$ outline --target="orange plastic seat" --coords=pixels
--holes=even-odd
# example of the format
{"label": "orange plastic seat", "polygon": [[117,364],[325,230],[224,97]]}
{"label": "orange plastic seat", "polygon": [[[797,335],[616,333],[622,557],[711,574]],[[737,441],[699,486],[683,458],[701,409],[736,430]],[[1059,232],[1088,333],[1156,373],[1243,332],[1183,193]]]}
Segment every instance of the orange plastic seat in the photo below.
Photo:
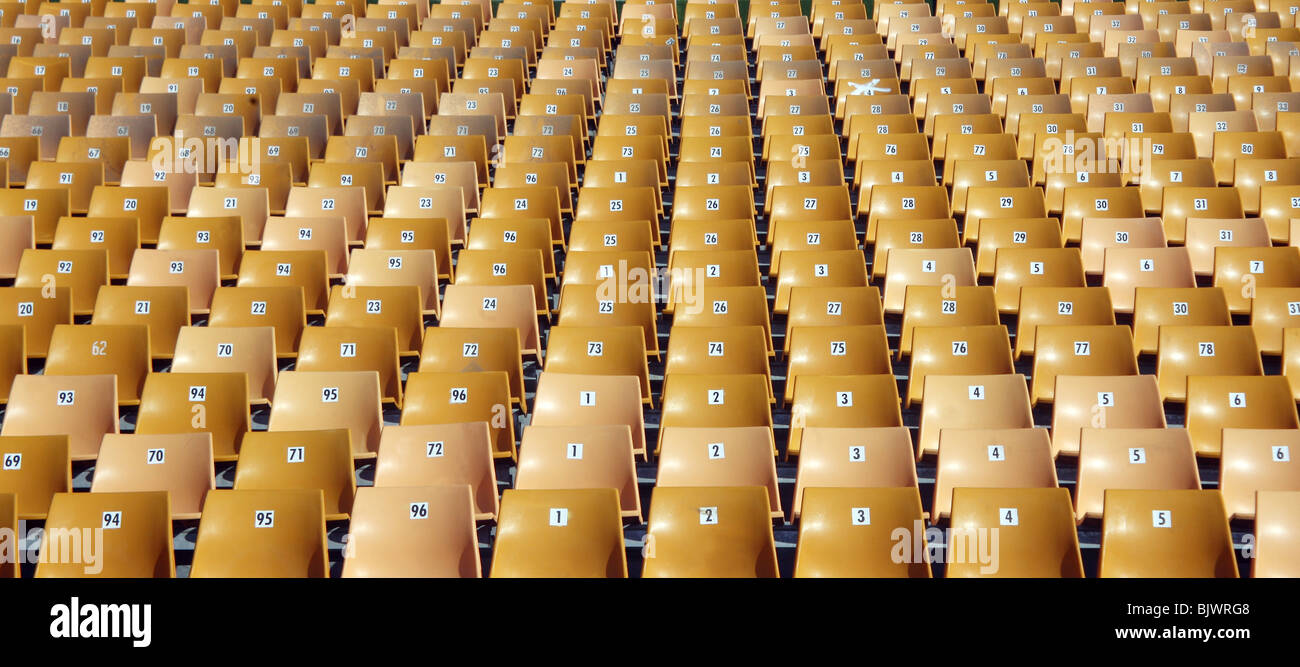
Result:
{"label": "orange plastic seat", "polygon": [[1099,577],[1237,577],[1238,573],[1233,543],[1221,495],[1213,490],[1111,490],[1106,490]]}
{"label": "orange plastic seat", "polygon": [[493,465],[491,435],[488,422],[467,422],[436,425],[404,426],[387,426],[382,431],[374,483],[378,487],[414,487],[430,485],[463,485],[471,488],[471,518],[479,520],[493,519],[497,516],[498,502],[495,469]]}
{"label": "orange plastic seat", "polygon": [[327,577],[329,568],[323,493],[319,490],[220,490],[209,492],[200,524],[190,576],[195,578],[310,577]]}
{"label": "orange plastic seat", "polygon": [[1200,480],[1193,452],[1185,429],[1146,428],[1104,430],[1085,427],[1082,431],[1079,465],[1079,482],[1076,514],[1080,522],[1087,518],[1102,517],[1104,494],[1110,489],[1200,489]]}

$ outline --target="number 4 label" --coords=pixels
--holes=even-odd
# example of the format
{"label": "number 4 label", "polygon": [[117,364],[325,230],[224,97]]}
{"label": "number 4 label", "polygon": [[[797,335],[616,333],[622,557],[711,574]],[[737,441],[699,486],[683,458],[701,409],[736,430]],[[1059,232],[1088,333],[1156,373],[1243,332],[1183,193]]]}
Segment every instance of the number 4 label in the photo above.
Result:
{"label": "number 4 label", "polygon": [[999,508],[999,524],[1003,526],[1019,526],[1018,508]]}

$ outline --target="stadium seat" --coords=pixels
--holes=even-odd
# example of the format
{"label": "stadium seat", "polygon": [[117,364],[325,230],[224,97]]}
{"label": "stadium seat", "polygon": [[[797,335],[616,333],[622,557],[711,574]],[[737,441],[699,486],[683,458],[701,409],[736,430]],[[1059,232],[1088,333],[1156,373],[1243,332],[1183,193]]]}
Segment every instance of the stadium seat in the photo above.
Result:
{"label": "stadium seat", "polygon": [[1163,326],[1191,326],[1228,325],[1232,323],[1223,288],[1167,287],[1140,287],[1135,290],[1133,310],[1133,322],[1135,345],[1139,354],[1154,354],[1158,352],[1159,332]]}
{"label": "stadium seat", "polygon": [[886,277],[884,291],[884,309],[886,313],[902,313],[906,288],[915,285],[940,286],[950,284],[955,287],[962,286],[974,286],[976,282],[974,259],[969,248],[949,249],[891,249],[890,269]]}
{"label": "stadium seat", "polygon": [[[799,326],[830,326],[876,324],[884,324],[879,288],[872,286],[860,287],[795,287],[791,289],[789,308],[786,315],[787,332]],[[785,353],[789,351],[789,336],[785,340]]]}
{"label": "stadium seat", "polygon": [[[36,578],[71,578],[94,577],[123,578],[168,578],[176,575],[171,528],[170,494],[164,491],[143,491],[126,493],[54,494],[40,546],[42,556],[35,572]],[[95,559],[88,563],[73,550],[86,530],[101,531],[102,543]]]}
{"label": "stadium seat", "polygon": [[[931,575],[930,560],[923,536],[917,536],[925,527],[920,496],[914,487],[894,488],[817,487],[805,489],[794,576],[799,577],[912,577],[927,578]],[[913,538],[903,542],[904,551],[910,558],[894,558],[900,529]]]}
{"label": "stadium seat", "polygon": [[947,429],[940,432],[934,492],[933,515],[947,518],[953,502],[952,494],[954,489],[964,487],[989,488],[1044,488],[1057,486],[1056,471],[1052,461],[1049,437],[1046,429],[1019,428],[1015,429]]}
{"label": "stadium seat", "polygon": [[165,491],[169,493],[172,519],[190,520],[199,519],[207,492],[215,488],[211,435],[204,433],[189,434],[139,435],[108,434],[103,438],[91,488],[91,493],[118,492]]}
{"label": "stadium seat", "polygon": [[[524,389],[518,331],[512,328],[429,327],[426,333],[420,358],[420,370],[428,372],[495,371],[505,371],[509,377],[512,402],[520,407],[522,412],[527,413],[527,405],[524,400]],[[641,337],[639,329],[635,334],[637,360],[644,365],[644,357],[640,351]],[[548,363],[559,329],[552,329],[551,347],[548,351]]]}
{"label": "stadium seat", "polygon": [[627,566],[617,490],[606,488],[564,490],[522,490],[508,489],[503,493],[490,575],[494,578],[509,577],[627,577]]}
{"label": "stadium seat", "polygon": [[872,375],[890,373],[892,369],[888,341],[883,324],[827,327],[801,327],[788,333],[787,372],[783,403],[792,401],[797,380],[802,376],[834,374],[841,375]]}
{"label": "stadium seat", "polygon": [[1110,291],[1115,313],[1134,313],[1136,291],[1141,288],[1160,287],[1166,288],[1195,287],[1195,281],[1187,249],[1179,247],[1161,248],[1125,248],[1115,247],[1106,249],[1103,272],[1103,283]]}
{"label": "stadium seat", "polygon": [[808,427],[803,430],[792,514],[797,520],[802,512],[803,493],[809,489],[823,487],[878,488],[883,487],[916,487],[917,481],[910,435],[904,427],[846,428]]}
{"label": "stadium seat", "polygon": [[133,255],[140,246],[138,219],[126,217],[61,217],[55,227],[52,248],[62,250],[87,250],[107,252],[109,278],[115,280],[126,278]]}
{"label": "stadium seat", "polygon": [[1223,286],[1230,313],[1249,313],[1256,289],[1267,287],[1289,287],[1300,286],[1300,248],[1289,246],[1285,247],[1216,247],[1213,273],[1215,286]]}
{"label": "stadium seat", "polygon": [[710,428],[664,427],[660,442],[659,465],[656,487],[691,486],[721,487],[726,486],[763,486],[768,489],[772,516],[779,519],[784,517],[778,491],[774,457],[775,451],[771,429],[764,427]]}
{"label": "stadium seat", "polygon": [[383,424],[381,405],[381,392],[377,373],[372,371],[321,372],[287,371],[280,373],[276,389],[276,400],[272,407],[268,431],[282,431],[348,429],[354,459],[373,458],[377,452],[380,430]]}
{"label": "stadium seat", "polygon": [[772,417],[768,399],[767,378],[761,375],[678,375],[666,378],[661,402],[660,441],[656,448],[657,455],[667,428],[676,426],[695,427],[738,427],[753,426],[772,427]]}
{"label": "stadium seat", "polygon": [[275,353],[278,358],[296,358],[301,331],[307,326],[306,311],[301,287],[282,285],[272,286],[219,287],[213,294],[211,310],[208,317],[208,327],[248,328],[270,328],[274,329]]}
{"label": "stadium seat", "polygon": [[1213,490],[1110,490],[1105,492],[1099,576],[1104,578],[1117,577],[1223,577],[1236,578],[1238,574],[1232,539],[1221,495]]}
{"label": "stadium seat", "polygon": [[345,555],[342,572],[343,578],[403,577],[456,577],[477,578],[482,576],[477,539],[474,528],[474,505],[468,486],[449,484],[384,488],[366,487],[357,490],[349,527],[349,549]]}
{"label": "stadium seat", "polygon": [[1081,428],[1162,429],[1167,426],[1155,376],[1147,375],[1123,375],[1119,376],[1061,376],[1057,378],[1052,421],[1052,437],[1053,455],[1078,456]]}
{"label": "stadium seat", "polygon": [[700,308],[679,308],[673,315],[673,328],[690,327],[708,327],[757,325],[763,328],[767,339],[769,356],[774,356],[771,333],[771,320],[764,288],[756,286],[742,287],[711,287],[706,294],[700,294]]}
{"label": "stadium seat", "polygon": [[[644,421],[641,408],[640,381],[634,376],[611,376],[587,374],[567,374],[545,372],[539,377],[531,424],[537,426],[624,425],[631,429],[634,453],[647,458]],[[762,399],[765,409],[767,405],[767,389],[764,383]]]}
{"label": "stadium seat", "polygon": [[214,291],[220,286],[220,272],[218,251],[205,249],[183,250],[138,249],[133,255],[127,280],[129,286],[156,286],[179,285],[188,287],[191,312],[197,314],[209,314]]}
{"label": "stadium seat", "polygon": [[66,435],[2,435],[0,439],[0,453],[4,464],[0,469],[0,492],[14,498],[17,519],[37,520],[46,518],[53,495],[72,492],[71,459],[69,449],[70,437]]}
{"label": "stadium seat", "polygon": [[655,487],[651,503],[643,577],[775,577],[779,575],[771,523],[768,495],[762,487]]}
{"label": "stadium seat", "polygon": [[206,217],[169,217],[163,219],[159,232],[158,249],[172,251],[213,249],[217,251],[219,274],[222,280],[233,280],[237,275],[245,243],[242,224],[236,216]]}
{"label": "stadium seat", "polygon": [[918,327],[913,332],[908,386],[904,407],[923,401],[927,378],[936,375],[948,376],[1001,374],[1015,372],[1006,328],[1001,325]]}
{"label": "stadium seat", "polygon": [[190,578],[252,578],[327,577],[329,569],[323,494],[320,490],[222,490],[209,492],[200,521]]}
{"label": "stadium seat", "polygon": [[1263,375],[1263,370],[1253,331],[1246,327],[1216,326],[1162,326],[1159,331],[1157,374],[1163,400],[1176,402],[1185,400],[1188,376],[1213,375]]}
{"label": "stadium seat", "polygon": [[[1084,573],[1068,490],[1057,488],[1044,489],[1028,488],[1021,489],[955,488],[952,492],[951,528],[945,554],[948,560],[947,577],[1083,578]],[[989,537],[992,530],[998,530],[997,538]]]}
{"label": "stadium seat", "polygon": [[1055,394],[1055,383],[1059,376],[1102,375],[1129,375],[1138,373],[1137,356],[1134,351],[1130,329],[1122,325],[1066,326],[1037,326],[1031,393],[1031,402],[1052,402]]}
{"label": "stadium seat", "polygon": [[1295,537],[1296,520],[1295,515],[1297,495],[1295,491],[1260,491],[1258,495],[1256,521],[1257,539],[1251,573],[1251,577],[1293,577],[1295,573],[1297,547]]}
{"label": "stadium seat", "polygon": [[63,287],[70,288],[72,309],[72,315],[88,315],[92,313],[99,287],[109,284],[106,250],[27,249],[23,251],[13,286],[21,288],[48,288],[52,283],[56,290]]}
{"label": "stadium seat", "polygon": [[234,490],[319,489],[324,493],[325,520],[347,519],[351,510],[356,491],[348,431],[343,428],[305,431],[266,431],[250,432],[244,437],[234,481]]}
{"label": "stadium seat", "polygon": [[420,288],[423,313],[436,315],[440,313],[437,284],[436,254],[429,250],[379,250],[353,249],[344,281],[350,286],[381,286],[414,285]]}
{"label": "stadium seat", "polygon": [[[519,466],[514,488],[524,490],[611,488],[618,490],[622,517],[642,520],[631,431],[626,425],[587,426],[530,426],[524,429],[520,447]],[[773,448],[769,439],[767,453]]]}
{"label": "stadium seat", "polygon": [[1220,487],[1229,516],[1252,520],[1256,515],[1257,493],[1291,491],[1300,490],[1300,476],[1291,464],[1291,452],[1300,439],[1300,429],[1255,429],[1225,428],[1223,432],[1220,466]]}
{"label": "stadium seat", "polygon": [[791,425],[786,457],[799,456],[803,429],[820,427],[853,428],[890,427],[903,425],[897,383],[891,373],[879,375],[813,375],[805,376],[795,388],[791,411]]}
{"label": "stadium seat", "polygon": [[1022,287],[1020,295],[1013,355],[1017,359],[1026,354],[1034,355],[1037,327],[1041,325],[1058,326],[1099,326],[1115,324],[1115,317],[1111,303],[1109,289],[1094,287]]}
{"label": "stadium seat", "polygon": [[1186,430],[1174,428],[1137,428],[1111,427],[1105,430],[1085,427],[1081,431],[1079,454],[1079,471],[1075,513],[1079,521],[1102,517],[1105,493],[1111,489],[1200,489],[1201,485],[1195,458]]}
{"label": "stadium seat", "polygon": [[[306,314],[320,314],[324,312],[328,295],[328,275],[325,252],[318,250],[293,250],[287,251],[249,250],[244,253],[240,265],[240,271],[236,285],[240,287],[268,288],[289,287],[299,288]],[[296,351],[296,343],[287,348]]]}
{"label": "stadium seat", "polygon": [[108,375],[117,377],[117,398],[120,405],[139,405],[141,391],[146,380],[151,373],[149,328],[141,324],[127,325],[57,325],[51,335],[49,352],[46,363],[46,371],[53,375]]}
{"label": "stadium seat", "polygon": [[1294,325],[1293,318],[1300,317],[1300,289],[1300,288],[1272,287],[1261,287],[1256,290],[1252,306],[1250,322],[1261,355],[1276,356],[1282,354],[1285,329]]}
{"label": "stadium seat", "polygon": [[156,287],[107,285],[99,289],[92,320],[95,325],[115,325],[126,326],[143,324],[149,328],[150,353],[154,359],[171,359],[174,355],[176,339],[180,330],[190,324],[189,291],[181,286],[162,286]]}
{"label": "stadium seat", "polygon": [[498,509],[495,469],[493,465],[491,436],[488,422],[467,422],[435,425],[407,426],[387,426],[382,430],[374,484],[379,487],[412,487],[467,484],[472,488],[474,518],[482,520],[495,519]]}
{"label": "stadium seat", "polygon": [[137,417],[136,434],[170,434],[206,432],[211,434],[213,455],[216,461],[232,461],[237,458],[245,432],[251,429],[247,375],[237,372],[215,373],[192,373],[171,372],[150,374],[144,385]]}
{"label": "stadium seat", "polygon": [[1294,402],[1288,394],[1289,385],[1287,378],[1280,376],[1190,376],[1187,381],[1186,427],[1198,456],[1216,457],[1220,456],[1222,430],[1228,428],[1284,428],[1289,429],[1300,428]]}
{"label": "stadium seat", "polygon": [[358,327],[329,326],[325,327],[309,327],[304,330],[299,345],[299,354],[295,369],[301,371],[376,371],[379,375],[383,403],[393,403],[399,410],[402,406],[402,391],[398,343],[395,329],[376,327]]}
{"label": "stadium seat", "polygon": [[[474,327],[483,328],[509,327],[518,330],[522,353],[540,359],[541,351],[533,288],[526,285],[492,286],[468,286],[448,285],[444,292],[441,315],[439,325],[445,327]],[[559,324],[565,324],[562,298]],[[607,321],[599,325],[610,325]]]}
{"label": "stadium seat", "polygon": [[182,326],[175,338],[175,354],[172,360],[171,372],[178,373],[197,372],[201,373],[228,372],[243,373],[247,379],[249,404],[267,404],[273,398],[277,371],[275,339],[275,329],[268,327]]}
{"label": "stadium seat", "polygon": [[923,403],[918,441],[918,460],[927,455],[938,454],[942,429],[1028,429],[1034,426],[1027,385],[1022,374],[1001,374],[996,375],[933,375],[928,377],[926,383],[927,400]]}

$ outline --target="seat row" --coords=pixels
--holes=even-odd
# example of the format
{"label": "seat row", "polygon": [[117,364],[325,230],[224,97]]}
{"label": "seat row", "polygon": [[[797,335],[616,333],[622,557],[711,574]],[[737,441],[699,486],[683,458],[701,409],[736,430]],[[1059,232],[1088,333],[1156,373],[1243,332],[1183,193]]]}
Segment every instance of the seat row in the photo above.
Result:
{"label": "seat row", "polygon": [[[1084,571],[1067,492],[1061,489],[957,489],[953,497],[953,528],[937,542],[924,534],[921,505],[914,489],[862,488],[809,488],[793,574],[798,577],[929,577],[932,559],[945,563],[946,576],[1081,577]],[[342,577],[482,576],[468,486],[426,486],[360,489],[342,560]],[[762,487],[656,488],[642,551],[645,577],[772,577],[780,574]],[[190,577],[327,577],[332,566],[325,528],[327,516],[320,491],[218,490],[210,493],[200,521]],[[1103,577],[1237,577],[1234,544],[1216,491],[1107,490],[1099,573]],[[493,550],[491,577],[626,577],[628,561],[615,489],[554,491],[506,490]],[[166,577],[175,575],[167,492],[56,494],[42,542],[37,577]],[[1251,562],[1253,576],[1294,576],[1296,492],[1260,493],[1259,539]],[[102,556],[92,564],[52,553],[83,533],[101,535]],[[0,494],[0,520],[15,526],[12,496]],[[19,569],[11,563],[3,565],[12,576]]]}

